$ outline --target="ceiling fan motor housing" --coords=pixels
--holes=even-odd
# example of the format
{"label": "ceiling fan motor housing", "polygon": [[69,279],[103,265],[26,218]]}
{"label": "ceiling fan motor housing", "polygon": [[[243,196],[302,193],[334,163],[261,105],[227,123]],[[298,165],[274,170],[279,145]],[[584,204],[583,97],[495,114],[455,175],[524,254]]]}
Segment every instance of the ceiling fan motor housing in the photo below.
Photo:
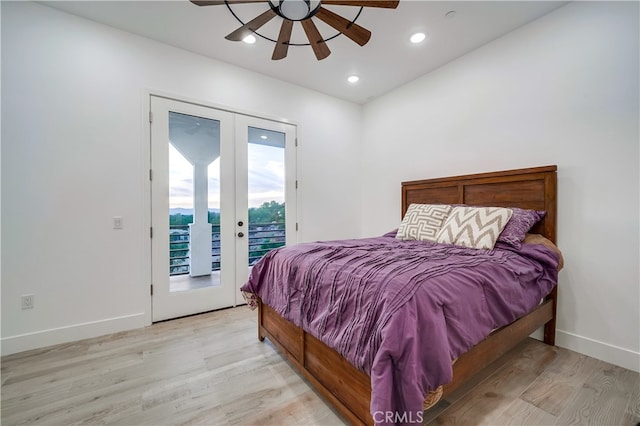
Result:
{"label": "ceiling fan motor housing", "polygon": [[282,18],[294,21],[300,21],[308,19],[315,15],[321,6],[321,0],[269,0],[269,3],[272,9]]}

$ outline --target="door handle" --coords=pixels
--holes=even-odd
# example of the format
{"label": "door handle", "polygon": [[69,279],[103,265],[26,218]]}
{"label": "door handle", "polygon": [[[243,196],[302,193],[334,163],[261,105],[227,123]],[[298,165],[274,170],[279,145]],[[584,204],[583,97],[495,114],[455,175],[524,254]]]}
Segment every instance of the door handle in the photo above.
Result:
{"label": "door handle", "polygon": [[240,232],[236,235],[241,238],[244,237],[244,233],[242,232]]}

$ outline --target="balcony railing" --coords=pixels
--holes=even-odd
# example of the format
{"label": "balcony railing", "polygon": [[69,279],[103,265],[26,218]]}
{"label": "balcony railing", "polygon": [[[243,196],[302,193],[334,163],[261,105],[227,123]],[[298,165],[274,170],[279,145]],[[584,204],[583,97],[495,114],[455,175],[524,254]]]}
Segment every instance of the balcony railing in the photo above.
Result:
{"label": "balcony railing", "polygon": [[[274,222],[272,223],[250,223],[248,227],[249,260],[248,266],[253,265],[269,251],[285,245],[285,222]],[[189,225],[171,225],[169,235],[169,256],[170,260],[169,271],[170,275],[188,274],[190,270],[189,243]],[[211,253],[212,267],[212,271],[220,271],[220,225],[212,224],[212,230]]]}

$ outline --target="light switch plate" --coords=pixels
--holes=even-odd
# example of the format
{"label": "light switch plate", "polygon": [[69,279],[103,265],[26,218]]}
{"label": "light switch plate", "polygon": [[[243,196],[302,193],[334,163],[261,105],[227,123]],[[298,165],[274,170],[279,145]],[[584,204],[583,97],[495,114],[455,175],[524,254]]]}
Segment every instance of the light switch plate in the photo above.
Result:
{"label": "light switch plate", "polygon": [[113,229],[122,229],[123,227],[123,218],[120,216],[114,216],[113,219]]}

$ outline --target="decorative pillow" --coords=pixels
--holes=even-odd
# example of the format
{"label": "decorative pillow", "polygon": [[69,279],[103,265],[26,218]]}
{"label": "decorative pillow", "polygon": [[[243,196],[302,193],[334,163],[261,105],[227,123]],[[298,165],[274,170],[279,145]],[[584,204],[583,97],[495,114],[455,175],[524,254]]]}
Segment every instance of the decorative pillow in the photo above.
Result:
{"label": "decorative pillow", "polygon": [[508,222],[512,215],[512,210],[498,207],[454,207],[437,236],[436,241],[440,243],[445,243],[480,249],[493,249],[498,237]]}
{"label": "decorative pillow", "polygon": [[540,220],[545,216],[546,211],[526,210],[518,208],[512,208],[513,214],[511,218],[499,236],[497,241],[506,243],[517,249],[521,249],[521,244],[529,230]]}
{"label": "decorative pillow", "polygon": [[397,232],[396,238],[400,240],[405,240],[436,241],[436,237],[448,216],[452,208],[450,205],[412,204],[410,204],[400,225]]}

